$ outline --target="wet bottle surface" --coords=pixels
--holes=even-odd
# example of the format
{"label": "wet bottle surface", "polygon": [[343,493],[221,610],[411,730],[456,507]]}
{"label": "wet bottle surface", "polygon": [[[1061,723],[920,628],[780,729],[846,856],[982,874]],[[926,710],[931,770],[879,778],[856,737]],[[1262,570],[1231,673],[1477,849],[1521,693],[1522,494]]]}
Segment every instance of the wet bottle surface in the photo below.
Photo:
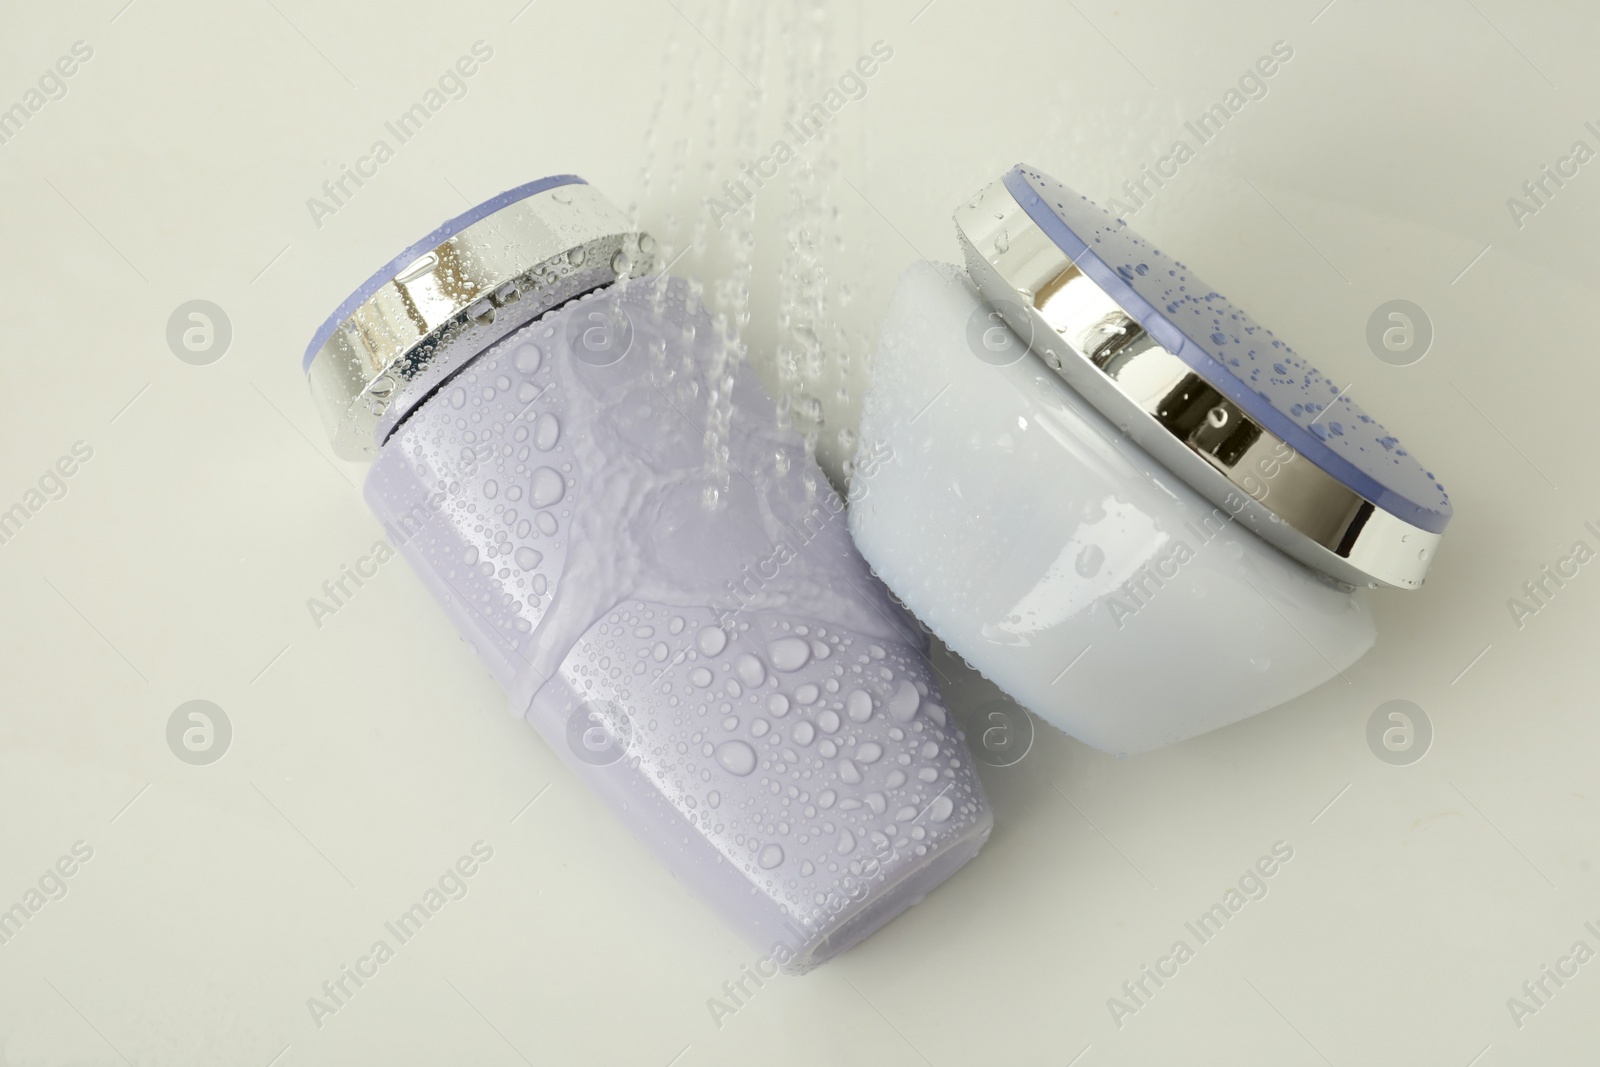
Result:
{"label": "wet bottle surface", "polygon": [[[455,365],[391,422],[366,484],[366,497],[409,561],[527,720],[668,866],[760,950],[799,972],[843,950],[910,905],[977,852],[993,820],[957,725],[944,707],[915,628],[888,599],[851,543],[840,502],[793,431],[778,427],[774,404],[748,373],[726,374],[727,337],[679,278],[626,278],[537,316]],[[719,487],[706,471],[705,398],[718,374],[732,390],[733,417],[723,441],[730,475]]]}

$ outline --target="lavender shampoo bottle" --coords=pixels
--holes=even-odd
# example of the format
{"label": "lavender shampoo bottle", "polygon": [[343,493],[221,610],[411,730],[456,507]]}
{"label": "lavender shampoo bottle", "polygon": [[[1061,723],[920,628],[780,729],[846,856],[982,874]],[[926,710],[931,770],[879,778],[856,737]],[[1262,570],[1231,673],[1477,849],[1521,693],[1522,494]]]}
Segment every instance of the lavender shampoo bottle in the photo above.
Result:
{"label": "lavender shampoo bottle", "polygon": [[[878,586],[844,528],[842,506],[795,434],[778,426],[773,401],[726,356],[736,340],[700,306],[686,281],[649,274],[653,243],[580,178],[559,175],[516,188],[448,222],[394,259],[338,307],[305,354],[312,391],[340,455],[374,460],[364,493],[380,521],[401,535],[403,554],[529,722],[665,863],[761,952],[800,973],[853,945],[918,900],[978,852],[993,820],[957,725],[943,708],[915,629]],[[731,418],[707,425],[708,394],[729,389]]]}

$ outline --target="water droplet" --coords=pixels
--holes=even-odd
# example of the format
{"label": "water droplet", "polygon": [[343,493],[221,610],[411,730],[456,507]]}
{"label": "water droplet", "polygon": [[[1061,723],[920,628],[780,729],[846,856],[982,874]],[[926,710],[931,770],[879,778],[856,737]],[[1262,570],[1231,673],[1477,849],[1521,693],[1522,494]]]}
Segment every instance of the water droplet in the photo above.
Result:
{"label": "water droplet", "polygon": [[1086,578],[1092,577],[1100,571],[1105,559],[1105,552],[1098,544],[1088,544],[1081,549],[1076,560],[1075,569],[1080,576]]}
{"label": "water droplet", "polygon": [[558,531],[558,523],[556,517],[548,512],[542,512],[535,518],[535,523],[539,531],[546,536],[552,536]]}
{"label": "water droplet", "polygon": [[932,802],[929,811],[929,820],[936,823],[943,823],[949,819],[954,809],[954,802],[948,795],[942,794]]}
{"label": "water droplet", "polygon": [[885,795],[881,792],[875,791],[866,795],[864,799],[867,806],[875,815],[881,815],[885,813],[887,808],[887,801]]}
{"label": "water droplet", "polygon": [[839,764],[839,771],[840,779],[847,784],[858,784],[862,782],[863,778],[860,768],[855,762],[848,758],[843,758]]}
{"label": "water droplet", "polygon": [[815,738],[815,730],[811,723],[803,720],[796,723],[791,730],[791,738],[797,745],[808,746]]}
{"label": "water droplet", "polygon": [[769,649],[770,658],[777,669],[788,672],[796,671],[807,663],[811,656],[811,648],[805,640],[797,637],[784,637],[773,642]]}
{"label": "water droplet", "polygon": [[631,261],[625,252],[619,250],[613,257],[611,261],[611,267],[614,273],[619,277],[624,276],[628,273],[631,267]]}
{"label": "water droplet", "polygon": [[790,708],[790,703],[788,698],[782,694],[773,694],[768,698],[767,707],[770,713],[777,717],[785,716]]}
{"label": "water droplet", "polygon": [[863,689],[855,689],[846,697],[846,706],[848,715],[852,722],[863,723],[870,718],[873,708],[871,696]]}
{"label": "water droplet", "polygon": [[778,867],[784,861],[784,853],[782,847],[775,843],[770,843],[763,848],[758,855],[757,862],[761,868],[768,870]]}
{"label": "water droplet", "polygon": [[808,706],[816,702],[820,694],[820,688],[815,683],[805,683],[795,689],[795,701],[803,706]]}
{"label": "water droplet", "polygon": [[475,545],[468,545],[463,554],[462,560],[465,565],[471,566],[477,563],[479,558],[479,548]]}
{"label": "water droplet", "polygon": [[715,757],[719,765],[731,774],[738,776],[747,776],[754,770],[756,763],[756,754],[750,745],[740,739],[722,742],[715,750]]}
{"label": "water droplet", "polygon": [[698,687],[703,688],[708,687],[713,680],[713,676],[710,670],[702,666],[693,668],[689,673],[689,679],[692,684]]}
{"label": "water droplet", "polygon": [[713,790],[709,792],[706,798],[708,806],[715,808],[719,806],[721,798],[718,791]]}
{"label": "water droplet", "polygon": [[696,643],[701,653],[707,656],[715,656],[721,653],[727,644],[727,633],[718,627],[706,627],[699,632]]}
{"label": "water droplet", "polygon": [[897,722],[903,724],[910,722],[919,707],[921,698],[914,684],[905,679],[901,679],[894,693],[889,699],[887,705],[890,716]]}
{"label": "water droplet", "polygon": [[837,799],[837,795],[833,789],[825,789],[818,796],[818,805],[821,809],[826,810],[832,808]]}
{"label": "water droplet", "polygon": [[834,733],[840,728],[841,720],[837,713],[831,709],[826,709],[817,715],[817,724],[824,733]]}
{"label": "water droplet", "polygon": [[753,688],[760,685],[765,681],[766,675],[765,667],[759,658],[749,652],[739,655],[735,663],[735,670],[741,680],[748,686]]}
{"label": "water droplet", "polygon": [[994,247],[997,252],[1003,254],[1009,250],[1009,235],[1007,229],[1001,229],[996,235],[994,241]]}
{"label": "water droplet", "polygon": [[535,421],[534,438],[535,446],[542,451],[548,451],[556,445],[560,434],[560,423],[556,416],[549,412],[542,412]]}
{"label": "water droplet", "polygon": [[532,571],[537,567],[542,559],[541,553],[527,546],[523,546],[516,549],[513,554],[513,558],[518,567],[525,571]]}
{"label": "water droplet", "polygon": [[878,761],[883,755],[882,746],[875,742],[868,741],[864,743],[857,748],[855,755],[855,760],[862,764],[870,765]]}
{"label": "water droplet", "polygon": [[525,375],[531,375],[538,370],[542,362],[543,351],[535,344],[531,342],[523,342],[514,351],[513,362],[516,370]]}
{"label": "water droplet", "polygon": [[836,851],[843,856],[853,851],[856,846],[856,838],[850,830],[846,829],[841,831],[839,839],[836,846]]}
{"label": "water droplet", "polygon": [[549,467],[540,467],[534,471],[532,479],[531,503],[536,508],[547,508],[559,502],[565,494],[565,481],[559,472]]}

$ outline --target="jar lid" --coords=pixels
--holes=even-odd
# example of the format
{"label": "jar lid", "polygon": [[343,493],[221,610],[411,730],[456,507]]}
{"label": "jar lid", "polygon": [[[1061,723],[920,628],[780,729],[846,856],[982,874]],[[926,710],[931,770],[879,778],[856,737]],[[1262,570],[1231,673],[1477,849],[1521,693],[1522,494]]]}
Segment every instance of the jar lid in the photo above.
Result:
{"label": "jar lid", "polygon": [[1421,586],[1453,509],[1440,482],[1341,389],[1179,262],[1149,245],[1107,212],[1037,170],[1019,165],[955,212],[970,276],[994,310],[1056,373],[1177,477],[1290,556],[1346,584],[1416,588]]}
{"label": "jar lid", "polygon": [[305,352],[304,365],[314,397],[337,454],[346,459],[370,458],[408,412],[477,354],[524,324],[579,296],[622,279],[647,274],[653,265],[651,237],[633,230],[625,216],[579,177],[559,174],[509,190],[448,221],[400,253],[352,293],[321,326]]}

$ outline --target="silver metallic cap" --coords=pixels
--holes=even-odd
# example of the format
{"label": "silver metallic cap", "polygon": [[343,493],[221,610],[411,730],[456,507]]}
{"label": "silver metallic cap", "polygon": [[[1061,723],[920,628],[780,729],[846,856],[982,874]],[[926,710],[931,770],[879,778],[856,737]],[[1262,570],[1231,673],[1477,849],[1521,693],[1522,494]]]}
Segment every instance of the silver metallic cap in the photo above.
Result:
{"label": "silver metallic cap", "polygon": [[305,356],[312,394],[337,454],[346,459],[369,459],[410,410],[473,357],[519,327],[576,297],[626,278],[644,275],[653,268],[653,239],[632,229],[625,216],[593,188],[574,176],[558,176],[515,188],[449,221],[396,257],[347,299],[318,332]]}
{"label": "silver metallic cap", "polygon": [[1002,181],[995,181],[954,213],[970,278],[991,306],[1051,369],[1156,460],[1193,489],[1290,556],[1343,584],[1417,589],[1422,584],[1441,538],[1378,506],[1305,457],[1166,348],[1038,226]]}

